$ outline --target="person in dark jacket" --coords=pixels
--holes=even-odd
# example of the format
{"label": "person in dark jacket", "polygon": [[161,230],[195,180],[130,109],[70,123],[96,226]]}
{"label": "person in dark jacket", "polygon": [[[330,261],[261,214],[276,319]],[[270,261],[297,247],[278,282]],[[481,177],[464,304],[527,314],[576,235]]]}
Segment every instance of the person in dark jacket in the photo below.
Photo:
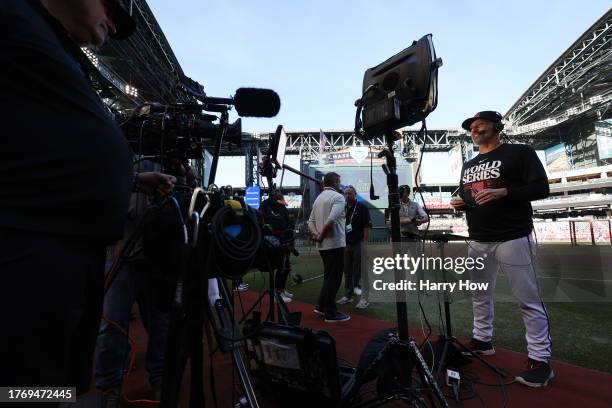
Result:
{"label": "person in dark jacket", "polygon": [[128,209],[128,201],[135,184],[144,192],[171,189],[174,179],[159,173],[147,173],[134,177],[130,152],[125,138],[89,82],[81,46],[100,45],[110,36],[125,38],[134,30],[134,23],[126,12],[113,0],[2,0],[0,4],[0,65],[4,71],[0,78],[0,109],[7,120],[0,144],[3,157],[0,161],[0,269],[3,279],[0,288],[0,319],[6,329],[0,337],[0,386],[72,386],[78,395],[89,389],[92,370],[93,351],[101,315],[106,247],[121,238]]}
{"label": "person in dark jacket", "polygon": [[353,186],[347,186],[344,190],[346,205],[346,245],[344,255],[344,269],[345,291],[344,296],[335,302],[339,304],[344,304],[352,301],[353,294],[361,297],[356,306],[357,309],[365,309],[369,306],[368,297],[369,282],[367,274],[362,274],[361,266],[369,236],[369,233],[372,226],[368,209],[363,203],[358,201],[356,191]]}
{"label": "person in dark jacket", "polygon": [[290,249],[294,235],[295,224],[291,219],[282,193],[278,190],[274,190],[267,199],[263,201],[261,208],[265,224],[269,227],[272,235],[280,240],[279,241],[285,248],[282,253],[281,267],[277,271],[275,277],[275,289],[285,302],[291,302],[293,295],[286,290],[286,285],[287,279],[291,271],[290,256]]}

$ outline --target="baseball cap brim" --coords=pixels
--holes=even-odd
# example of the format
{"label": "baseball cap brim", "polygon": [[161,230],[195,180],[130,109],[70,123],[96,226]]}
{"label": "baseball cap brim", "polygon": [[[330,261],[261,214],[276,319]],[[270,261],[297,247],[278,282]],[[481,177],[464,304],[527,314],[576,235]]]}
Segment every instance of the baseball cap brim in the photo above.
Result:
{"label": "baseball cap brim", "polygon": [[464,129],[468,131],[470,130],[470,127],[472,123],[473,122],[479,118],[473,117],[472,117],[463,121],[462,125],[460,126]]}
{"label": "baseball cap brim", "polygon": [[107,6],[116,29],[116,32],[108,35],[114,39],[120,40],[128,38],[134,31],[136,27],[135,21],[126,11],[116,0],[107,0],[106,4]]}
{"label": "baseball cap brim", "polygon": [[502,123],[503,116],[498,112],[496,111],[482,111],[477,113],[473,116],[463,121],[462,125],[461,125],[464,130],[470,131],[470,127],[473,122],[478,119],[486,120],[495,123]]}

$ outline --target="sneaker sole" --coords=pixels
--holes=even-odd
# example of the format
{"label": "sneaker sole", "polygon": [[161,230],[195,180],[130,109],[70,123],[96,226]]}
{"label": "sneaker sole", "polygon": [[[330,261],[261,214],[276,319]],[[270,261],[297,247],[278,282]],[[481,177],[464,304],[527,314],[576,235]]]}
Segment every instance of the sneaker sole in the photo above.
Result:
{"label": "sneaker sole", "polygon": [[324,313],[319,310],[315,309],[313,309],[313,312],[318,315],[322,316],[326,315]]}
{"label": "sneaker sole", "polygon": [[345,322],[350,320],[350,317],[345,318],[347,319],[337,320],[325,319],[324,321],[327,323],[334,323]]}
{"label": "sneaker sole", "polygon": [[529,387],[536,388],[541,388],[547,386],[550,380],[554,378],[554,373],[551,369],[551,373],[548,379],[543,383],[534,383],[527,381],[521,377],[515,377],[515,381]]}

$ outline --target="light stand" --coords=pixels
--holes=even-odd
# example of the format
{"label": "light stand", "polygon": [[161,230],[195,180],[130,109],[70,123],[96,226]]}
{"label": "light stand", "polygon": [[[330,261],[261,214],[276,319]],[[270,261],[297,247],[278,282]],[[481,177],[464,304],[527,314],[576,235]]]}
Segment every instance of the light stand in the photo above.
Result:
{"label": "light stand", "polygon": [[[431,407],[435,406],[431,393],[435,396],[440,406],[447,408],[448,404],[434,377],[427,366],[416,342],[409,334],[407,311],[407,303],[397,295],[396,303],[397,323],[398,329],[397,334],[391,337],[389,341],[371,364],[367,368],[362,378],[368,378],[371,373],[375,372],[380,363],[406,357],[411,361],[403,362],[396,366],[393,372],[376,376],[381,379],[390,376],[396,379],[397,384],[384,395],[380,395],[375,399],[355,406],[357,407],[370,407],[379,406],[394,400],[403,400],[409,402],[423,402],[417,391],[412,385],[412,367],[415,367],[424,389],[429,389],[428,397]],[[399,210],[400,206],[398,189],[397,163],[393,153],[393,143],[392,132],[387,132],[387,148],[378,154],[379,158],[385,157],[387,162],[383,166],[383,170],[387,176],[388,196],[391,225],[392,246],[394,255],[398,252],[398,247],[401,242]],[[357,383],[347,398],[349,403],[363,384]],[[401,280],[400,272],[395,268],[394,275],[397,282]]]}

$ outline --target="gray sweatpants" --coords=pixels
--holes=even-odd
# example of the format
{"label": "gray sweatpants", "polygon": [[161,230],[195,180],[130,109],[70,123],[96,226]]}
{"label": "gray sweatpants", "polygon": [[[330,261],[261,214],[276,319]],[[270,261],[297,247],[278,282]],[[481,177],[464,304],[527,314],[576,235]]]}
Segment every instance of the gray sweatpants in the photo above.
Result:
{"label": "gray sweatpants", "polygon": [[353,244],[347,244],[345,248],[344,257],[344,271],[345,293],[345,297],[352,297],[354,293],[354,288],[361,285],[362,291],[362,296],[364,296],[363,292],[364,290],[367,296],[367,281],[362,285],[361,280],[362,274],[361,270],[362,258],[362,248],[365,244],[361,241]]}
{"label": "gray sweatpants", "polygon": [[548,317],[544,304],[541,299],[536,278],[535,264],[535,242],[531,236],[526,236],[517,239],[504,242],[469,242],[469,256],[473,258],[484,257],[484,270],[472,270],[469,275],[472,282],[489,282],[488,290],[473,291],[473,338],[482,341],[491,341],[493,336],[494,300],[495,286],[498,270],[506,274],[512,293],[518,301],[526,331],[526,338],[529,358],[540,361],[548,361],[551,356],[551,342]]}

